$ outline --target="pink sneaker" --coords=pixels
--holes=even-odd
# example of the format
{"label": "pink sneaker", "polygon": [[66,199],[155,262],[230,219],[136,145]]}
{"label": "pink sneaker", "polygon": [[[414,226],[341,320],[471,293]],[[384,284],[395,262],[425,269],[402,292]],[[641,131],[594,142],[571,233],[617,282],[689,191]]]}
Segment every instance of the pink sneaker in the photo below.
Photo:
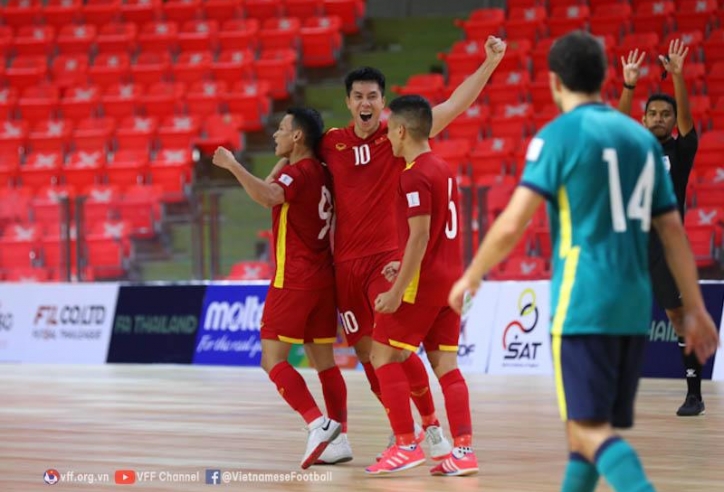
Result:
{"label": "pink sneaker", "polygon": [[[418,445],[422,444],[426,438],[426,431],[415,421],[414,428],[415,438]],[[396,438],[394,434],[395,433],[391,433],[389,438],[388,445],[388,449],[396,444]],[[377,461],[381,460],[384,452],[378,454],[375,459]],[[432,458],[438,461],[443,458]]]}
{"label": "pink sneaker", "polygon": [[449,457],[434,467],[430,471],[431,475],[438,476],[462,476],[474,474],[479,472],[478,461],[471,447],[455,447]]}
{"label": "pink sneaker", "polygon": [[406,449],[397,445],[394,445],[386,449],[380,460],[365,469],[366,473],[372,475],[377,475],[394,473],[406,470],[424,464],[425,460],[425,455],[419,443],[411,450]]}

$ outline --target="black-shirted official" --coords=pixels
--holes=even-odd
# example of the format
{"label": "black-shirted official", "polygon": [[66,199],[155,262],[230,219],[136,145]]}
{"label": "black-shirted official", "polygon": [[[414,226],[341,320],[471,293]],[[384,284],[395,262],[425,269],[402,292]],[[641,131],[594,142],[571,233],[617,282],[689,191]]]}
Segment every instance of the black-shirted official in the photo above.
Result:
{"label": "black-shirted official", "polygon": [[[671,75],[674,87],[675,97],[665,94],[654,94],[648,98],[642,122],[660,141],[678,202],[678,207],[683,220],[685,213],[687,185],[698,147],[698,139],[690,109],[687,91],[683,77],[683,65],[689,50],[679,39],[670,43],[668,56],[658,56],[667,73]],[[650,234],[649,259],[653,291],[657,302],[664,309],[676,332],[680,334],[683,324],[682,305],[679,291],[668,267],[658,235],[654,231]],[[701,393],[701,365],[695,356],[685,354],[683,339],[678,338],[684,361],[688,391],[684,402],[677,411],[678,416],[695,416],[704,414],[705,408]],[[627,59],[621,58],[624,78],[624,86],[619,104],[619,111],[630,115],[634,91],[646,52],[631,51]],[[675,125],[678,130],[678,137],[672,136]]]}

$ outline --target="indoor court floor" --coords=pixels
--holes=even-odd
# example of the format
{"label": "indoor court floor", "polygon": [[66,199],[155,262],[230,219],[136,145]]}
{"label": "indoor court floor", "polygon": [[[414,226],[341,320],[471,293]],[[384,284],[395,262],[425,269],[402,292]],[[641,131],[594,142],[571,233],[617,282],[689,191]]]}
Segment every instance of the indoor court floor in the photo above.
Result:
{"label": "indoor court floor", "polygon": [[[0,377],[0,492],[29,492],[45,490],[44,472],[53,468],[62,475],[73,471],[74,482],[60,480],[49,491],[118,491],[127,489],[114,483],[116,471],[134,470],[137,482],[127,490],[162,491],[207,491],[206,475],[216,470],[231,483],[219,483],[220,490],[353,491],[503,491],[537,492],[558,491],[567,456],[562,425],[557,412],[552,378],[537,376],[469,376],[475,444],[482,471],[476,477],[428,477],[428,465],[383,478],[365,476],[364,469],[386,445],[389,432],[384,412],[369,390],[363,371],[344,371],[349,393],[349,434],[355,455],[352,463],[299,470],[306,437],[303,421],[287,408],[262,370],[254,368],[154,365],[51,366],[3,364]],[[685,394],[685,381],[643,380],[638,399],[636,428],[624,434],[638,448],[646,468],[659,492],[709,492],[724,490],[724,383],[703,383],[708,415],[697,418],[679,418],[674,415]],[[322,403],[319,384],[315,372],[303,371],[315,397]],[[444,418],[444,407],[437,381],[432,381],[439,415]],[[251,482],[247,480],[268,478],[277,481]],[[92,474],[94,484],[89,484],[85,474]],[[598,490],[611,490],[601,483]]]}

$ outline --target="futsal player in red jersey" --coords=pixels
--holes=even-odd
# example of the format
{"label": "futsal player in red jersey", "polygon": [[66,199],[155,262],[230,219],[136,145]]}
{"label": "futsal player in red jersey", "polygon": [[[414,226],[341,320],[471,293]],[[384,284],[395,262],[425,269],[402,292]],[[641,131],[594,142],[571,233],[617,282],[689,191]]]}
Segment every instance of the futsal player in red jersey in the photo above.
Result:
{"label": "futsal player in red jersey", "polygon": [[[309,433],[306,450],[301,466],[306,468],[315,463],[330,442],[346,429],[346,386],[333,355],[333,343],[336,338],[337,322],[332,257],[329,238],[332,216],[332,202],[329,176],[324,166],[316,159],[314,151],[323,135],[323,122],[318,112],[305,108],[294,108],[288,110],[274,135],[276,156],[288,158],[289,163],[271,183],[252,176],[224,147],[216,150],[212,163],[231,172],[256,202],[272,209],[274,251],[276,268],[266,299],[261,326],[262,359],[261,364],[285,401],[306,421]],[[329,418],[323,416],[301,375],[287,361],[292,344],[303,344],[309,352],[320,377]]]}
{"label": "futsal player in red jersey", "polygon": [[[400,261],[394,206],[400,172],[404,169],[404,159],[395,157],[387,136],[387,126],[379,120],[385,104],[385,76],[375,68],[363,67],[352,72],[346,77],[347,105],[353,117],[353,124],[347,128],[327,130],[318,153],[332,175],[335,205],[334,255],[338,306],[349,345],[353,346],[369,380],[372,391],[380,398],[379,384],[370,360],[374,314],[374,301],[379,294],[388,290],[391,284],[382,275],[383,268],[394,260]],[[437,135],[455,118],[473,104],[504,55],[506,46],[503,40],[490,36],[485,43],[486,60],[475,72],[456,88],[448,100],[434,107],[431,137]],[[442,458],[450,453],[450,444],[444,437],[436,417],[427,374],[420,358],[413,354],[402,364],[412,387],[412,398],[421,416],[427,442],[433,457]]]}
{"label": "futsal player in red jersey", "polygon": [[375,475],[398,472],[423,464],[426,456],[415,438],[414,423],[409,403],[411,389],[403,365],[422,343],[432,367],[442,387],[451,433],[455,440],[452,454],[430,470],[433,475],[466,475],[478,472],[478,463],[472,448],[472,429],[467,385],[457,366],[457,353],[461,319],[447,304],[447,294],[463,270],[457,183],[449,165],[432,153],[428,142],[432,123],[432,111],[428,102],[420,96],[408,95],[394,100],[390,106],[392,112],[388,125],[388,135],[394,155],[403,157],[407,163],[398,181],[397,208],[399,243],[403,251],[401,263],[393,284],[387,291],[379,294],[375,301],[376,317],[371,356],[396,442],[384,452],[380,460],[366,469],[367,473]]}

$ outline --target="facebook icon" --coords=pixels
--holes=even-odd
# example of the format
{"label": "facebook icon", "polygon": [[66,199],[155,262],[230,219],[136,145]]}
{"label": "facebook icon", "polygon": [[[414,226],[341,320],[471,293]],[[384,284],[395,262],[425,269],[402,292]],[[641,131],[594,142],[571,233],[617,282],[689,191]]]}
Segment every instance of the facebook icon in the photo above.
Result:
{"label": "facebook icon", "polygon": [[220,477],[221,473],[220,470],[207,469],[206,472],[206,484],[220,485]]}

